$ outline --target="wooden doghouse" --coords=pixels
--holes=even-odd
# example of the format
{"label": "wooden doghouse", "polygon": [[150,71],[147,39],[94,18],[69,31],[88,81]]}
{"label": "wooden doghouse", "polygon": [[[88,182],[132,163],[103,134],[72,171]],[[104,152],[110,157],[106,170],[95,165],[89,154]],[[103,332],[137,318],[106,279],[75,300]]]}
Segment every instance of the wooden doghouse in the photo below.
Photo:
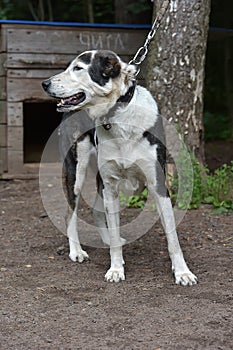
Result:
{"label": "wooden doghouse", "polygon": [[1,84],[0,97],[0,177],[4,178],[24,174],[36,173],[39,167],[31,166],[32,163],[39,163],[41,152],[49,136],[59,123],[61,116],[57,114],[55,106],[44,93],[41,87],[41,81],[63,70],[71,59],[84,50],[97,49],[110,49],[116,52],[127,61],[131,59],[144,40],[148,31],[148,26],[134,26],[100,25],[61,23],[41,23],[17,21],[0,21],[1,34],[0,51],[0,80]]}

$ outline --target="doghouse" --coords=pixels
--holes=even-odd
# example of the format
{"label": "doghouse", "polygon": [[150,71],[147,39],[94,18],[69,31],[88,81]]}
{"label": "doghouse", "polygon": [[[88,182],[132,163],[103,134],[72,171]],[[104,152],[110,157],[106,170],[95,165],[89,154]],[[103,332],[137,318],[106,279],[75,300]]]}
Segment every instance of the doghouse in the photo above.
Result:
{"label": "doghouse", "polygon": [[100,25],[44,22],[43,23],[24,21],[0,21],[1,36],[0,47],[0,82],[1,86],[0,95],[0,177],[5,178],[25,174],[37,173],[40,159],[43,148],[52,131],[58,126],[62,116],[56,112],[56,105],[46,96],[41,87],[41,81],[48,77],[59,72],[64,69],[69,61],[82,51],[92,49],[109,49],[116,52],[127,61],[131,59],[137,50],[144,42],[149,26],[125,25]]}

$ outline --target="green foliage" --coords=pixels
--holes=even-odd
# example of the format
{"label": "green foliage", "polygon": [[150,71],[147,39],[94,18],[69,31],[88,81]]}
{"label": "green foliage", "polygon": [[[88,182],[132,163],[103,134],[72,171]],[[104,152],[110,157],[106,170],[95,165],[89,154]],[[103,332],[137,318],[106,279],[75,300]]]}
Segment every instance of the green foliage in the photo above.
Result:
{"label": "green foliage", "polygon": [[[208,168],[200,164],[192,154],[191,156],[192,170],[187,167],[187,153],[182,153],[177,164],[182,175],[180,178],[170,175],[171,188],[170,189],[172,202],[176,204],[179,209],[194,209],[199,208],[201,204],[211,204],[215,208],[215,212],[219,214],[233,210],[233,160],[229,166],[225,164],[219,168],[218,167],[212,175]],[[127,196],[120,192],[120,202],[127,207],[143,209],[145,205],[148,195],[148,190],[146,188],[141,194],[132,196]],[[189,187],[191,182],[192,188]]]}
{"label": "green foliage", "polygon": [[140,14],[146,11],[151,9],[151,7],[148,2],[147,2],[144,0],[137,0],[137,2],[134,2],[127,5],[127,10],[134,14]]}
{"label": "green foliage", "polygon": [[216,208],[225,208],[226,210],[233,209],[233,161],[231,161],[231,165],[224,164],[224,165],[217,169],[215,171],[212,175],[208,173],[206,180],[206,190],[205,197],[203,202],[211,204]]}
{"label": "green foliage", "polygon": [[144,209],[145,203],[147,199],[148,194],[148,190],[146,188],[141,192],[143,193],[131,196],[124,195],[121,191],[120,196],[120,203],[125,206],[128,207]]}
{"label": "green foliage", "polygon": [[3,20],[8,19],[9,15],[13,10],[13,5],[10,0],[0,0],[0,20],[1,18]]}
{"label": "green foliage", "polygon": [[205,112],[204,115],[203,122],[204,120],[205,135],[205,139],[206,141],[219,140],[228,140],[232,137],[231,120],[230,115]]}
{"label": "green foliage", "polygon": [[[181,151],[181,152],[176,162],[176,165],[179,170],[179,176],[173,176],[169,175],[171,184],[171,197],[172,201],[176,203],[179,209],[194,209],[199,207],[203,200],[204,187],[203,180],[203,171],[205,171],[192,153],[190,154],[186,151]],[[189,163],[191,167],[187,166]],[[191,165],[190,163],[191,159]]]}
{"label": "green foliage", "polygon": [[[181,191],[181,196],[179,199],[177,195],[178,186],[182,185],[177,177],[171,177],[171,184],[172,182],[171,191],[172,195],[171,196],[174,203],[175,201],[179,209],[193,209],[197,208],[202,204],[212,204],[214,208],[218,209],[218,213],[225,212],[229,210],[233,210],[233,160],[230,165],[225,164],[216,170],[212,175],[208,168],[203,166],[197,161],[192,154],[191,158],[193,170],[193,190],[191,195],[191,199],[190,203],[185,202],[186,197],[190,192]],[[183,168],[182,178],[188,178],[190,175],[190,170],[184,167]],[[186,160],[184,158],[180,160],[185,166]]]}

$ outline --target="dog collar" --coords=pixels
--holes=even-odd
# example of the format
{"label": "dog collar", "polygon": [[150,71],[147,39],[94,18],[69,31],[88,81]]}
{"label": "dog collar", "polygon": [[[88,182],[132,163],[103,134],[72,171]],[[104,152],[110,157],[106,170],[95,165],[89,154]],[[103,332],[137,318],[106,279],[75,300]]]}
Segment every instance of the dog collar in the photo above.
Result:
{"label": "dog collar", "polygon": [[134,94],[134,93],[136,86],[136,81],[133,81],[133,85],[129,88],[125,95],[118,97],[120,98],[116,101],[118,102],[129,103],[131,100]]}
{"label": "dog collar", "polygon": [[[125,95],[119,97],[119,98],[116,103],[116,104],[120,102],[121,103],[129,103],[131,101],[135,91],[136,85],[136,81],[133,81],[133,85],[129,88]],[[116,105],[114,105],[110,111],[110,113],[108,113],[108,116],[105,120],[104,118],[103,124],[102,124],[105,130],[110,130],[112,126],[111,123],[107,122],[112,113],[115,109]]]}

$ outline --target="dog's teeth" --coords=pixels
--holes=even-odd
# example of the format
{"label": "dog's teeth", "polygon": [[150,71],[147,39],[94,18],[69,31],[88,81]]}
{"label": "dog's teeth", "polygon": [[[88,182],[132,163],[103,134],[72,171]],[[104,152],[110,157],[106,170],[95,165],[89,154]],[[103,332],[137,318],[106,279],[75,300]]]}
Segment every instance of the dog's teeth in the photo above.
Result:
{"label": "dog's teeth", "polygon": [[64,99],[61,99],[61,104],[64,104],[65,103]]}

